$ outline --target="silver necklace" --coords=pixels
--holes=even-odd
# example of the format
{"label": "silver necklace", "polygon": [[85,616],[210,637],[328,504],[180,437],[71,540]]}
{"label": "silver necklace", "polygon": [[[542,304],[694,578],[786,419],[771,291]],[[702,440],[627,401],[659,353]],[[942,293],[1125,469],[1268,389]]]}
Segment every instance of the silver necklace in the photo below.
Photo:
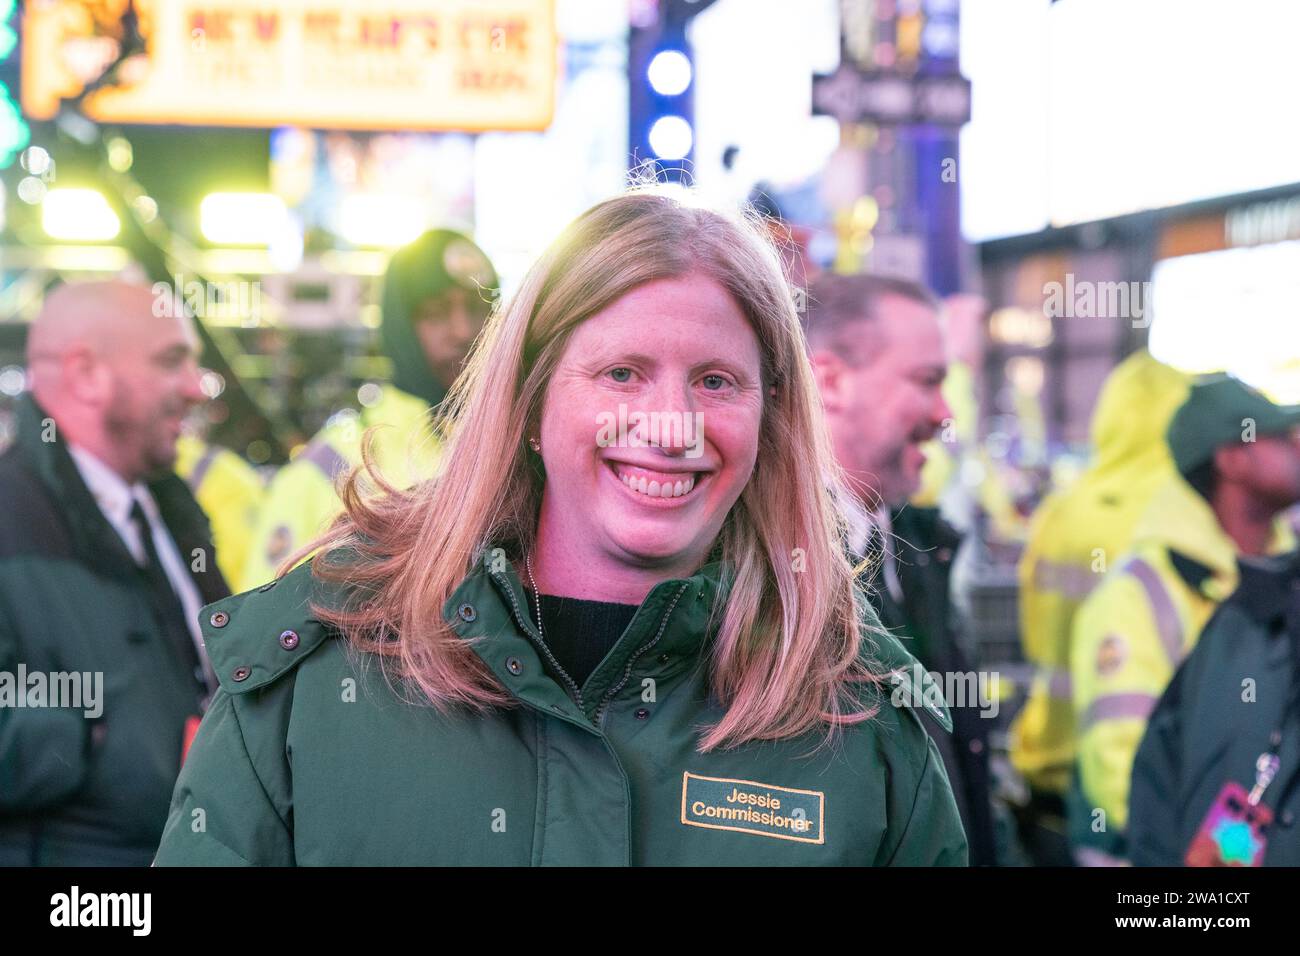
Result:
{"label": "silver necklace", "polygon": [[537,623],[539,642],[545,657],[558,674],[562,676],[571,693],[571,697],[579,708],[583,708],[583,699],[581,689],[573,679],[560,664],[547,644],[543,632],[540,593],[536,582],[531,563],[531,555],[527,554],[525,559],[529,580],[533,590],[537,609]]}
{"label": "silver necklace", "polygon": [[537,622],[538,632],[539,638],[545,643],[542,621],[542,614],[539,590],[536,583],[531,563],[531,552],[526,557],[526,567],[528,572],[530,583],[534,592]]}

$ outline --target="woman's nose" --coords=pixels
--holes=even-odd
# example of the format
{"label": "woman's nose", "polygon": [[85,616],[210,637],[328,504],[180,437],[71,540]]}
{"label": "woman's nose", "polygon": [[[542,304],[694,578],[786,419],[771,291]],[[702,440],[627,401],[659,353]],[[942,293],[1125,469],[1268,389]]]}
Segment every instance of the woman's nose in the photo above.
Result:
{"label": "woman's nose", "polygon": [[695,434],[700,426],[688,384],[674,380],[660,382],[644,397],[639,424],[640,436],[647,446],[656,447],[664,454],[674,457],[680,457],[695,443]]}

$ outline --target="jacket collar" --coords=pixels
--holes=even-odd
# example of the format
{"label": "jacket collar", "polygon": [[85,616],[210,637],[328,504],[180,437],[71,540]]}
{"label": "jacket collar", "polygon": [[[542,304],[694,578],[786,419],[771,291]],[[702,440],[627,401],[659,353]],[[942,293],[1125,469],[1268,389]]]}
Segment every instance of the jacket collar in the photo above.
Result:
{"label": "jacket collar", "polygon": [[1233,603],[1270,632],[1280,632],[1288,616],[1300,613],[1300,606],[1296,600],[1296,593],[1300,585],[1300,550],[1288,554],[1242,561],[1240,567],[1240,583],[1232,599]]}
{"label": "jacket collar", "polygon": [[1235,585],[1237,547],[1222,529],[1209,503],[1179,476],[1175,474],[1155,496],[1140,519],[1134,533],[1134,546],[1154,542],[1172,551],[1176,551],[1208,568],[1211,575],[1223,578],[1229,590]]}
{"label": "jacket collar", "polygon": [[69,531],[75,553],[81,562],[94,568],[101,576],[133,581],[138,575],[137,567],[121,539],[102,512],[80,475],[56,423],[29,393],[21,397],[17,404],[17,431],[14,450],[48,490],[53,501],[58,502]]}
{"label": "jacket collar", "polygon": [[565,690],[545,673],[543,661],[548,652],[529,613],[522,579],[503,545],[487,547],[443,608],[444,618],[509,690],[522,701],[596,733],[604,707],[610,699],[631,687],[639,694],[643,679],[676,675],[698,663],[706,653],[732,586],[732,574],[721,560],[712,560],[690,577],[659,582],[646,597],[618,642],[581,688]]}
{"label": "jacket collar", "polygon": [[397,434],[408,435],[430,422],[431,406],[427,401],[389,384],[380,387],[379,397],[373,405],[362,409],[361,416],[366,428],[378,425],[393,425]]}
{"label": "jacket collar", "polygon": [[77,468],[79,475],[99,507],[112,524],[119,527],[128,521],[134,503],[140,499],[143,508],[142,483],[129,484],[118,474],[92,454],[76,445],[69,445],[68,450]]}
{"label": "jacket collar", "polygon": [[[35,474],[61,509],[78,559],[102,576],[131,582],[138,580],[139,567],[89,491],[53,419],[28,392],[17,401],[17,434],[12,451]],[[164,522],[183,556],[199,547],[209,552],[205,571],[192,573],[205,604],[230,594],[219,573],[212,550],[207,519],[183,481],[172,473],[146,484]]]}
{"label": "jacket collar", "polygon": [[[1210,504],[1179,475],[1174,474],[1154,497],[1139,520],[1134,533],[1134,549],[1153,544],[1167,550],[1176,569],[1190,587],[1217,603],[1223,601],[1237,589],[1239,580],[1238,547],[1222,528]],[[1277,521],[1269,551],[1278,554],[1294,546],[1294,538],[1283,521]]]}

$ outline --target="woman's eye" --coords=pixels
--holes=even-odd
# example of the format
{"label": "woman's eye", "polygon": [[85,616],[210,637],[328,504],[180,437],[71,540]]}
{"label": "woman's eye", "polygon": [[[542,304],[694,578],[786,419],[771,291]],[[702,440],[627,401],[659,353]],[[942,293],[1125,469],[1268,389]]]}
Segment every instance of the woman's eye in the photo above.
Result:
{"label": "woman's eye", "polygon": [[609,373],[616,382],[623,383],[629,382],[632,374],[631,369],[624,367],[612,369]]}

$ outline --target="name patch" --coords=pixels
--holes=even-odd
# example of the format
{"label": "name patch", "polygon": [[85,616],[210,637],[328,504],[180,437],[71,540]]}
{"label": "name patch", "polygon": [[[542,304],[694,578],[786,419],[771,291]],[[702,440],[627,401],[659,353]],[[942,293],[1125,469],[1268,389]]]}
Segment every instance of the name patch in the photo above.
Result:
{"label": "name patch", "polygon": [[708,777],[685,772],[683,776],[681,822],[686,825],[742,832],[781,839],[818,844],[824,843],[824,792],[788,788],[746,780]]}

